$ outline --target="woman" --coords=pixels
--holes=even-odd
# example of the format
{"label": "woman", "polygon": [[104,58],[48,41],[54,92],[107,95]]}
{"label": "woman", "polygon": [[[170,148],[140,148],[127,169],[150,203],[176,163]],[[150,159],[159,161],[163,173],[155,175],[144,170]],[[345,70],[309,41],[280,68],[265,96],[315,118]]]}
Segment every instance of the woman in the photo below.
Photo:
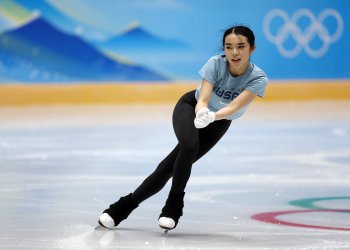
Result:
{"label": "woman", "polygon": [[115,227],[123,220],[142,202],[160,191],[172,176],[172,183],[171,188],[166,202],[159,217],[159,226],[167,230],[175,228],[181,216],[184,203],[185,188],[190,176],[192,164],[208,152],[221,138],[229,128],[231,121],[241,116],[256,96],[263,97],[268,79],[265,73],[255,65],[250,62],[250,57],[255,49],[255,38],[253,33],[247,26],[234,26],[225,31],[222,41],[224,54],[211,57],[199,72],[203,79],[201,84],[196,90],[189,92],[182,96],[174,108],[173,117],[173,125],[178,143],[171,153],[161,162],[153,173],[145,179],[141,185],[132,193],[120,199],[103,212],[99,220],[100,225],[107,228]]}

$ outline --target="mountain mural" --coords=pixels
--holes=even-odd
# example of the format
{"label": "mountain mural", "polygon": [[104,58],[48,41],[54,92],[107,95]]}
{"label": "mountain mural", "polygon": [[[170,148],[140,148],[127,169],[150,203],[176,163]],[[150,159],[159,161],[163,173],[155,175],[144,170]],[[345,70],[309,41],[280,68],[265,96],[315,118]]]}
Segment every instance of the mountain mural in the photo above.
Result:
{"label": "mountain mural", "polygon": [[[34,14],[38,13],[49,22],[60,30],[67,32],[71,34],[74,34],[87,41],[93,40],[98,38],[102,39],[104,38],[103,34],[100,34],[100,29],[95,27],[90,24],[81,22],[73,17],[67,14],[63,11],[57,8],[57,7],[53,1],[41,0],[30,1],[26,0],[10,0],[12,6],[8,9],[7,13],[13,14],[13,9],[16,8],[17,12],[26,13],[29,17]],[[89,4],[90,0],[85,3]],[[6,7],[5,12],[6,14]],[[3,13],[4,9],[1,14]],[[23,16],[23,14],[20,15]]]}
{"label": "mountain mural", "polygon": [[132,25],[125,31],[120,34],[102,42],[95,42],[94,45],[101,50],[111,55],[118,56],[122,56],[130,60],[147,66],[158,71],[172,79],[190,79],[197,75],[197,72],[206,57],[202,58],[203,53],[202,53],[183,42],[175,39],[164,39],[154,35],[139,24]]}
{"label": "mountain mural", "polygon": [[151,81],[167,80],[167,78],[149,69],[139,65],[134,65],[122,63],[107,56],[88,43],[76,36],[65,33],[56,28],[48,22],[43,17],[36,17],[23,25],[12,30],[5,32],[0,35],[0,69],[2,80],[10,80],[36,82],[73,81]]}
{"label": "mountain mural", "polygon": [[169,51],[173,52],[180,51],[187,51],[191,49],[189,46],[182,42],[174,39],[163,39],[156,36],[152,34],[139,25],[134,25],[133,27],[128,29],[120,35],[113,37],[105,41],[95,43],[96,46],[109,50],[116,52],[123,53],[130,51],[134,51],[147,50],[151,52],[151,53]]}

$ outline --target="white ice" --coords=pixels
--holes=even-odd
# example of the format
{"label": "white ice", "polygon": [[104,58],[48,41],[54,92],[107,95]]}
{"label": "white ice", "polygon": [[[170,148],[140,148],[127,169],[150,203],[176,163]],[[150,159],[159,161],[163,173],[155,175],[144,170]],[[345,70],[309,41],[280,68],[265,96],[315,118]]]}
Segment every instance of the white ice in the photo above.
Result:
{"label": "white ice", "polygon": [[0,249],[168,249],[222,249],[350,249],[350,213],[332,212],[308,212],[281,215],[278,219],[289,222],[318,226],[341,227],[348,230],[317,229],[265,223],[251,219],[254,214],[278,211],[306,210],[288,203],[292,201],[311,198],[335,198],[316,201],[314,205],[330,209],[350,209],[350,102],[324,102],[276,103],[255,103],[245,116],[233,123],[227,134],[217,146],[193,166],[192,174],[186,190],[184,214],[176,228],[162,238],[162,231],[158,226],[158,217],[169,190],[169,184],[159,193],[143,203],[114,230],[95,230],[98,218],[104,209],[121,196],[132,192],[169,152],[176,142],[171,123],[172,105],[92,106],[0,107]]}

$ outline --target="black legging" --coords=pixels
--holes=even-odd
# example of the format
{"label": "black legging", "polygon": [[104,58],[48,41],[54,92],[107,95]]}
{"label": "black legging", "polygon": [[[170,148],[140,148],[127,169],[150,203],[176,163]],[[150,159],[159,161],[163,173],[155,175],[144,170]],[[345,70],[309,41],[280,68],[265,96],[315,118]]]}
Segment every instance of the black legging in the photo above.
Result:
{"label": "black legging", "polygon": [[174,109],[173,116],[173,125],[176,136],[178,140],[178,143],[172,151],[158,166],[154,172],[144,180],[142,184],[133,192],[133,200],[139,204],[143,201],[160,191],[171,177],[173,177],[171,189],[175,192],[183,192],[190,177],[192,165],[195,162],[208,152],[222,137],[226,132],[231,124],[231,120],[219,120],[212,123],[202,129],[198,129],[194,127],[195,111],[195,107],[197,103],[195,96],[195,91],[190,91],[180,98]]}

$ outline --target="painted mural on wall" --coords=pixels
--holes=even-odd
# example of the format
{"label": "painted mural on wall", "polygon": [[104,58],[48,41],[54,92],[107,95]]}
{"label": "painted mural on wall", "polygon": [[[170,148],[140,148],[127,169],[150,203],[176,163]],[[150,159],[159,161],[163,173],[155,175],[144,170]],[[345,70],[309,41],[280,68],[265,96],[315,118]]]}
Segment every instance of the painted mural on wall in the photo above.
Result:
{"label": "painted mural on wall", "polygon": [[222,31],[232,25],[237,24],[249,25],[256,34],[257,49],[251,60],[267,72],[270,79],[305,79],[350,78],[350,68],[346,60],[350,55],[347,48],[350,41],[348,24],[350,19],[350,15],[347,10],[350,6],[348,1],[327,0],[321,1],[281,1],[265,0],[259,1],[249,0],[245,1],[223,0],[218,1],[170,0],[135,0],[129,1],[97,0],[72,1],[68,0],[0,0],[0,83],[20,82],[29,83],[100,81],[143,81],[194,80],[199,78],[198,70],[212,55],[220,53]]}

